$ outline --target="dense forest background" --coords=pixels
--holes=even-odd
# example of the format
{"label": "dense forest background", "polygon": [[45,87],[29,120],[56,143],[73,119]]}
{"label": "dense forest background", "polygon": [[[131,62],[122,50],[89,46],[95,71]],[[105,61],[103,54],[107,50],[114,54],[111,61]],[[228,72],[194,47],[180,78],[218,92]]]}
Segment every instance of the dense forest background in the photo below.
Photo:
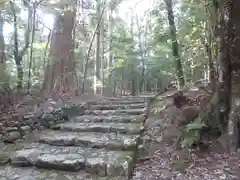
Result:
{"label": "dense forest background", "polygon": [[209,79],[209,72],[215,57],[213,28],[214,14],[214,8],[211,2],[197,1],[163,1],[148,3],[149,7],[142,8],[141,1],[132,2],[129,8],[127,1],[50,1],[1,1],[1,59],[3,71],[1,76],[2,82],[8,81],[9,86],[25,92],[31,89],[41,89],[46,94],[57,92],[62,87],[94,92],[105,94],[128,93],[135,94],[144,90],[162,89],[170,83],[176,83],[179,79],[181,85],[188,84],[200,79]]}

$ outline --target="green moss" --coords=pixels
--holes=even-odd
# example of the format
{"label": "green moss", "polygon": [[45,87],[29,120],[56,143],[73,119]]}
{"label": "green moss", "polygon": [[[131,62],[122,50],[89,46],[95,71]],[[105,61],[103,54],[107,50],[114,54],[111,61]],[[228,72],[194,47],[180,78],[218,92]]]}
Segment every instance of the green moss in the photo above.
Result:
{"label": "green moss", "polygon": [[8,163],[10,159],[10,157],[8,153],[4,152],[0,152],[0,165],[3,165]]}

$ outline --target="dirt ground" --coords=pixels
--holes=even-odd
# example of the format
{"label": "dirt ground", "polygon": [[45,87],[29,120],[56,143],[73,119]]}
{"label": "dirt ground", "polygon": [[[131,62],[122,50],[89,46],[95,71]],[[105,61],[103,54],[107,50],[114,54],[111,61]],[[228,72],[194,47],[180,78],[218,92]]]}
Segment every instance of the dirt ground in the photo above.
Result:
{"label": "dirt ground", "polygon": [[[175,107],[174,108],[172,95],[177,91],[167,92],[159,96],[158,96],[154,104],[150,107],[149,116],[145,124],[145,134],[143,138],[147,139],[144,145],[146,149],[141,158],[142,159],[135,168],[132,180],[222,180],[235,180],[240,179],[240,153],[236,152],[230,154],[230,153],[225,152],[219,142],[213,139],[209,140],[210,146],[201,149],[189,150],[175,150],[172,145],[172,137],[177,137],[177,131],[169,125],[176,121],[180,121],[182,118],[180,110]],[[198,90],[187,90],[184,94],[196,100],[200,96],[208,96],[205,92]]]}

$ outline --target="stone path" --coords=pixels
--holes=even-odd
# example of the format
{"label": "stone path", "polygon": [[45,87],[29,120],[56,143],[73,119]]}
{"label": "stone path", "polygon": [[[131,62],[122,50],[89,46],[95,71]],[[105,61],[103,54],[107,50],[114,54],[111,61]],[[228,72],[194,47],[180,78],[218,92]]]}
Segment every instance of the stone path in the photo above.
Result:
{"label": "stone path", "polygon": [[143,129],[143,122],[145,118],[148,97],[137,97],[110,98],[96,102],[90,102],[88,108],[82,116],[74,116],[68,121],[63,123],[52,125],[50,128],[32,132],[25,139],[14,144],[9,144],[4,147],[0,156],[1,162],[5,158],[10,160],[8,164],[0,166],[0,180],[91,180],[123,180],[127,179],[131,176],[137,156],[137,150],[140,143],[140,135]]}

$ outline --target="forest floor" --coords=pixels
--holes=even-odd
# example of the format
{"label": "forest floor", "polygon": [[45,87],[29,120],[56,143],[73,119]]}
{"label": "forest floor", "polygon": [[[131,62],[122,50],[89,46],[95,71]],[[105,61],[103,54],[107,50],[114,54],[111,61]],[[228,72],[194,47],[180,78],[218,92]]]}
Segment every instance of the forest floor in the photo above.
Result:
{"label": "forest floor", "polygon": [[[150,137],[150,143],[146,143],[145,148],[146,154],[142,156],[143,161],[136,165],[133,177],[133,180],[196,180],[235,180],[240,179],[240,152],[227,153],[217,139],[211,138],[207,139],[209,147],[192,150],[176,150],[171,143],[171,138],[177,135],[177,129],[168,124],[172,125],[174,121],[180,121],[184,118],[181,113],[181,109],[177,109],[173,104],[173,99],[171,95],[177,92],[167,92],[157,97],[156,101],[150,108],[148,118],[145,124],[145,138]],[[192,99],[196,99],[200,96],[207,96],[209,95],[199,90],[187,90],[184,94]]]}

